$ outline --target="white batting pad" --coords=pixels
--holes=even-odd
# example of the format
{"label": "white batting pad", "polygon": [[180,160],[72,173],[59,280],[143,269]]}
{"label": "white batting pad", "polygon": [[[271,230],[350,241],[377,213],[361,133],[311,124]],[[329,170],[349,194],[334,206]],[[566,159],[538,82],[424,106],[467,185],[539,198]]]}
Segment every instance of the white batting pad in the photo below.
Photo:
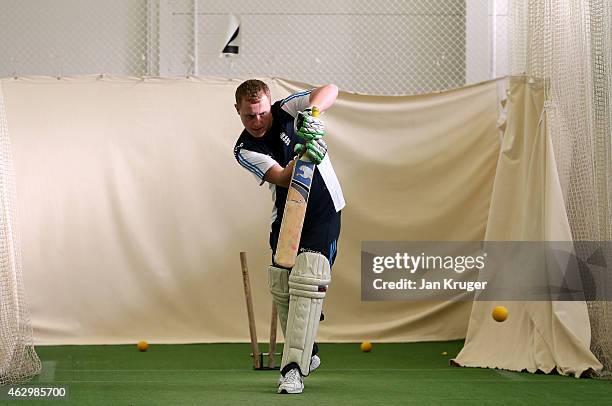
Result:
{"label": "white batting pad", "polygon": [[284,349],[281,368],[283,368],[288,364],[294,362],[299,365],[302,375],[308,375],[311,358],[312,347],[316,336],[320,318],[323,299],[331,279],[330,265],[326,257],[317,253],[304,252],[298,255],[295,264],[289,277],[289,290],[290,298]]}
{"label": "white batting pad", "polygon": [[275,303],[283,334],[286,338],[286,330],[289,307],[289,273],[287,269],[270,266],[268,269],[268,279],[270,291],[272,295],[274,303]]}

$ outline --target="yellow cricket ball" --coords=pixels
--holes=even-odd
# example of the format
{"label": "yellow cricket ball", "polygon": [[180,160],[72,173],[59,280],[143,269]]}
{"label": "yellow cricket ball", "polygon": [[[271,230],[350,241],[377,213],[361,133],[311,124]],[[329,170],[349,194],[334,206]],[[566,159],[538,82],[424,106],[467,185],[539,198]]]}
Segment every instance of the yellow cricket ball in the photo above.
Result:
{"label": "yellow cricket ball", "polygon": [[492,312],[492,316],[494,320],[498,322],[502,322],[506,320],[508,316],[508,310],[506,307],[502,306],[495,306]]}
{"label": "yellow cricket ball", "polygon": [[369,352],[371,351],[373,347],[371,343],[369,341],[365,341],[361,343],[360,347],[361,351],[365,352]]}
{"label": "yellow cricket ball", "polygon": [[137,344],[137,346],[138,350],[142,352],[147,351],[148,347],[149,349],[149,344],[145,341],[139,341]]}

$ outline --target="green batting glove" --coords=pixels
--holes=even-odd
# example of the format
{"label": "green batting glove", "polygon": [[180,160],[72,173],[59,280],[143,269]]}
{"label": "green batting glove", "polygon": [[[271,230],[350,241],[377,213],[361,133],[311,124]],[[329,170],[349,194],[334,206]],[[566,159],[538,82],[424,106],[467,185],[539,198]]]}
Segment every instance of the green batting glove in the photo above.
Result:
{"label": "green batting glove", "polygon": [[305,145],[299,143],[297,144],[296,144],[294,148],[294,152],[299,156],[302,156],[306,148]]}
{"label": "green batting glove", "polygon": [[305,141],[313,141],[321,139],[325,134],[325,127],[324,123],[320,118],[312,116],[312,111],[309,109],[298,112],[294,122],[294,129],[297,135]]}
{"label": "green batting glove", "polygon": [[321,139],[317,139],[319,140],[308,141],[304,144],[296,144],[294,151],[299,156],[306,154],[310,161],[317,165],[322,162],[327,152],[327,148],[326,143]]}

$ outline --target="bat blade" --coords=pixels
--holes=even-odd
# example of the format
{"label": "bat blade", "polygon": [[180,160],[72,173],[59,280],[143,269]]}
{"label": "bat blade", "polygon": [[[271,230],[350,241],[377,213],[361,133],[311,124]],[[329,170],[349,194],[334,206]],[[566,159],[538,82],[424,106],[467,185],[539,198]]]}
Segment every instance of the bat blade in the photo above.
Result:
{"label": "bat blade", "polygon": [[292,180],[288,191],[275,257],[275,263],[283,267],[291,268],[295,263],[308,201],[315,165],[305,157],[297,160],[293,171]]}
{"label": "bat blade", "polygon": [[[285,205],[277,247],[274,259],[275,263],[283,267],[290,268],[294,266],[300,243],[301,235],[315,168],[315,164],[311,162],[306,155],[298,160],[294,167]],[[319,116],[319,109],[313,105],[312,114],[315,118]]]}

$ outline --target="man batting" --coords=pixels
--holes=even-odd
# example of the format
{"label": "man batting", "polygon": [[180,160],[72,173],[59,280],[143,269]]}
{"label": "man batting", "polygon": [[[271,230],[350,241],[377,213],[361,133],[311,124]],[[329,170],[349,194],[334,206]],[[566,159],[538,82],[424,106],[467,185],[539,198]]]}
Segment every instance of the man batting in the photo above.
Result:
{"label": "man batting", "polygon": [[[337,253],[337,243],[340,231],[341,210],[345,203],[340,185],[332,166],[323,137],[325,133],[325,124],[313,111],[314,107],[322,113],[334,104],[338,94],[337,86],[331,84],[307,91],[294,94],[271,105],[270,90],[264,82],[257,80],[247,80],[237,88],[235,108],[245,128],[237,140],[234,150],[235,157],[239,164],[253,174],[261,186],[267,181],[274,201],[269,241],[272,252],[272,264],[268,270],[269,286],[276,306],[285,340],[278,393],[297,394],[304,390],[303,378],[318,367],[321,361],[318,355],[318,348],[314,340],[321,315],[321,304],[330,280],[331,268]],[[295,264],[291,269],[283,268],[274,262],[288,191],[297,154],[305,154],[316,166],[313,172],[309,200],[304,219],[298,253]]]}

